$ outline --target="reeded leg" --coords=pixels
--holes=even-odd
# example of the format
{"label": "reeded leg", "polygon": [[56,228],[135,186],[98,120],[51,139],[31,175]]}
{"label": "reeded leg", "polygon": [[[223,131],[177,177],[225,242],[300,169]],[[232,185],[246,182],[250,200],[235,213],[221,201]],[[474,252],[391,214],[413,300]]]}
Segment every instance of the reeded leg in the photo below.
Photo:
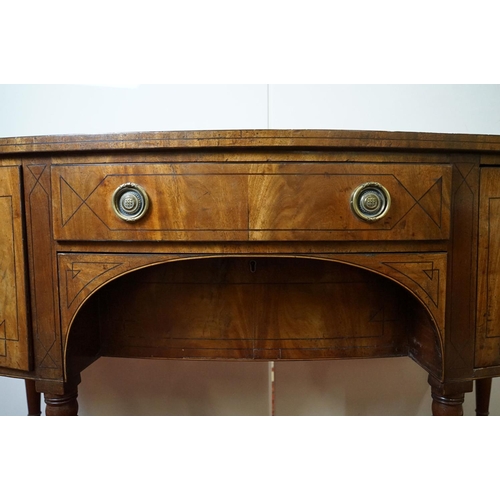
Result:
{"label": "reeded leg", "polygon": [[77,386],[67,391],[63,395],[59,395],[47,393],[44,394],[46,405],[46,416],[78,416],[78,403],[77,399],[78,395]]}
{"label": "reeded leg", "polygon": [[489,407],[491,390],[492,382],[492,378],[477,379],[475,383],[476,393],[476,416],[489,416]]}
{"label": "reeded leg", "polygon": [[35,384],[35,380],[25,380],[26,391],[28,411],[28,416],[41,416],[41,394],[36,391]]}

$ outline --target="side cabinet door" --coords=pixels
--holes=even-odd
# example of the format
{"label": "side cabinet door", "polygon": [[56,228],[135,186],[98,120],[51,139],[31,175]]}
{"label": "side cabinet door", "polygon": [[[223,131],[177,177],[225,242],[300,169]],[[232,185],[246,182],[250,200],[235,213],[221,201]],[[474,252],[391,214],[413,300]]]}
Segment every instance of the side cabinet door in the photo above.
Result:
{"label": "side cabinet door", "polygon": [[500,168],[490,167],[481,167],[479,232],[478,267],[478,308],[475,363],[476,367],[500,366]]}
{"label": "side cabinet door", "polygon": [[28,337],[25,263],[23,241],[23,228],[20,167],[0,167],[0,367],[22,370],[29,370],[30,364]]}

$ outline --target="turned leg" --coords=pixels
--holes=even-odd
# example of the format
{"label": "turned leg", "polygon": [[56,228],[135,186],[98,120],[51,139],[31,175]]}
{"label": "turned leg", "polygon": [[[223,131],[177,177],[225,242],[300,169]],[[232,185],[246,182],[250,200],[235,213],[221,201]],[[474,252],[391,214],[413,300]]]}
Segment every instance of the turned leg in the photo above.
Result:
{"label": "turned leg", "polygon": [[435,416],[463,416],[463,405],[465,392],[471,392],[473,387],[472,381],[443,383],[430,376],[429,377],[429,384],[431,385],[432,393],[432,414]]}
{"label": "turned leg", "polygon": [[28,412],[28,416],[41,416],[41,395],[36,391],[35,384],[35,380],[25,380],[26,393],[27,399]]}
{"label": "turned leg", "polygon": [[78,403],[77,399],[78,395],[77,386],[68,389],[61,395],[45,393],[46,411],[47,416],[78,416]]}
{"label": "turned leg", "polygon": [[444,396],[439,394],[435,394],[433,390],[432,395],[433,400],[432,405],[432,414],[435,416],[463,416],[463,411],[464,393],[461,393]]}
{"label": "turned leg", "polygon": [[476,393],[476,416],[489,416],[489,407],[491,390],[492,382],[492,378],[477,379],[475,383]]}

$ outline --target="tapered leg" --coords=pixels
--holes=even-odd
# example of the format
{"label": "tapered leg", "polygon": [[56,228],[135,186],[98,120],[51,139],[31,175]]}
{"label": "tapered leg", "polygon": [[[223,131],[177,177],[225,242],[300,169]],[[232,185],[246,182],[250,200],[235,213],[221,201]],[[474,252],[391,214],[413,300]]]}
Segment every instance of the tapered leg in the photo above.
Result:
{"label": "tapered leg", "polygon": [[44,394],[46,405],[46,416],[78,416],[78,403],[77,399],[78,395],[77,386],[74,386],[65,391],[64,395],[59,395],[47,393]]}
{"label": "tapered leg", "polygon": [[35,384],[35,380],[25,380],[26,391],[28,411],[28,416],[41,416],[41,394],[36,391]]}
{"label": "tapered leg", "polygon": [[476,393],[476,416],[489,416],[489,407],[491,390],[492,382],[492,378],[477,379],[475,383]]}

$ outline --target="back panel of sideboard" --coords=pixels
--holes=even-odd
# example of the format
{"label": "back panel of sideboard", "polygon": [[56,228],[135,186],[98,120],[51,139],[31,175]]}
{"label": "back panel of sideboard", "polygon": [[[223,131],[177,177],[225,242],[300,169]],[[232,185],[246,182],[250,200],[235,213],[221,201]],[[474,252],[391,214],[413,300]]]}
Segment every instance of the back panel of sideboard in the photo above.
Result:
{"label": "back panel of sideboard", "polygon": [[312,259],[256,256],[252,257],[215,257],[165,263],[127,274],[111,282],[99,291],[100,329],[103,355],[199,359],[311,359],[395,356],[414,354],[424,345],[429,351],[423,362],[431,363],[437,373],[440,369],[439,344],[429,316],[421,313],[425,310],[409,293],[393,282],[365,270],[339,263]]}

